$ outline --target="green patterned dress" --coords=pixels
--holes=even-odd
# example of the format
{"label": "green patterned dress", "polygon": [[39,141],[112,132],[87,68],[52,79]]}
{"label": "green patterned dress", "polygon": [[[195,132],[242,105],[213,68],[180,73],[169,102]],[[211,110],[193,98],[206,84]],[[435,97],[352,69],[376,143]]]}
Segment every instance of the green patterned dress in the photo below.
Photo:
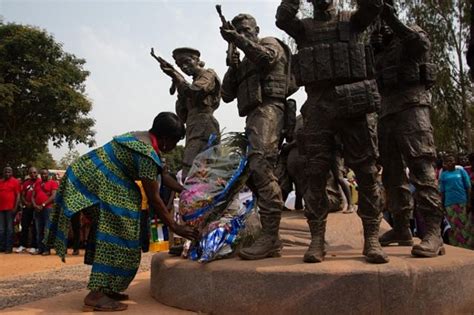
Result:
{"label": "green patterned dress", "polygon": [[57,253],[64,261],[67,248],[67,235],[71,218],[75,214],[85,209],[92,212],[94,222],[85,256],[85,263],[93,266],[87,289],[106,293],[124,291],[133,279],[139,267],[141,254],[139,240],[139,229],[141,202],[140,190],[134,181],[140,179],[158,180],[161,173],[161,160],[152,146],[139,140],[134,135],[129,133],[117,137],[102,147],[92,151],[81,157],[68,168],[61,182],[56,199],[56,205],[51,214],[51,222],[46,240],[47,245],[55,249]]}

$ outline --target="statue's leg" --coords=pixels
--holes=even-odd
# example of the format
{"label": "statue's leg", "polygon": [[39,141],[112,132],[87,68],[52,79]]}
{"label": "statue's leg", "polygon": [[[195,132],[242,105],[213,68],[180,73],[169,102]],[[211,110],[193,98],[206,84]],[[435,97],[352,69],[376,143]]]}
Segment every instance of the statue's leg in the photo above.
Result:
{"label": "statue's leg", "polygon": [[199,138],[195,138],[193,139],[186,140],[186,143],[183,154],[183,163],[182,174],[183,182],[186,177],[187,177],[189,172],[191,168],[195,157],[206,148],[206,141],[202,141],[204,140]]}
{"label": "statue's leg", "polygon": [[330,119],[323,119],[322,114],[317,112],[317,108],[311,107],[307,108],[304,115],[304,148],[306,159],[306,176],[307,184],[303,193],[305,204],[305,213],[311,234],[311,243],[303,258],[304,262],[311,263],[322,262],[326,253],[324,248],[325,238],[326,223],[328,211],[328,198],[326,190],[326,185],[333,157],[334,145],[334,130],[332,130]]}
{"label": "statue's leg", "polygon": [[277,104],[264,104],[254,110],[247,116],[246,131],[250,147],[249,154],[250,180],[251,184],[249,186],[257,196],[257,204],[259,208],[260,218],[262,225],[262,232],[253,245],[249,247],[242,249],[239,254],[240,258],[252,260],[264,258],[279,255],[282,245],[279,235],[279,227],[283,205],[281,190],[278,181],[274,173],[278,154],[278,147],[281,129],[283,126],[283,112],[282,107]]}
{"label": "statue's leg", "polygon": [[422,242],[412,248],[412,254],[417,256],[430,257],[436,256],[439,254],[444,254],[444,250],[440,227],[443,216],[441,201],[435,182],[435,172],[433,165],[435,158],[435,149],[432,129],[428,107],[414,107],[400,113],[400,130],[402,138],[401,145],[402,153],[410,171],[410,181],[415,187],[415,192],[414,197],[417,209],[425,221],[426,227],[426,233],[422,237]]}
{"label": "statue's leg", "polygon": [[382,216],[381,211],[382,203],[380,191],[377,181],[377,169],[375,163],[378,156],[375,116],[367,114],[365,118],[342,120],[340,124],[341,137],[344,145],[344,155],[347,165],[354,170],[358,182],[359,192],[359,203],[358,214],[362,220],[364,231],[364,247],[363,254],[368,262],[373,263],[386,263],[389,261],[388,257],[384,252],[379,242],[378,237],[379,229]]}
{"label": "statue's leg", "polygon": [[380,161],[383,168],[382,178],[386,193],[387,207],[393,219],[393,228],[382,235],[379,239],[382,246],[387,246],[394,243],[403,246],[413,246],[413,241],[410,229],[410,215],[413,209],[413,199],[409,188],[408,177],[406,171],[406,166],[403,160],[399,144],[401,137],[397,128],[398,118],[397,114],[392,115],[381,119],[378,126],[378,134],[380,154]]}

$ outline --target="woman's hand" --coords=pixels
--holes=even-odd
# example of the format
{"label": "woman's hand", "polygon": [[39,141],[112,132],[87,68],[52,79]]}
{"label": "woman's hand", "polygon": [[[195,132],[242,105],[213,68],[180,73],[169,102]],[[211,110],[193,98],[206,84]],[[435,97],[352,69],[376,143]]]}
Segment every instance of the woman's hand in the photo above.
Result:
{"label": "woman's hand", "polygon": [[174,227],[173,231],[177,234],[187,239],[191,240],[195,240],[199,237],[199,233],[197,229],[194,228],[189,226],[176,224]]}

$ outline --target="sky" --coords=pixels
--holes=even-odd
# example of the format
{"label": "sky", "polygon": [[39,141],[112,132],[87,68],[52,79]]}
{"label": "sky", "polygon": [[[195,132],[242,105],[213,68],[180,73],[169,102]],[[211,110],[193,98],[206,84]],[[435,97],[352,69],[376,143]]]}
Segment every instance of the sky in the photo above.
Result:
{"label": "sky", "polygon": [[[85,69],[91,72],[86,82],[86,95],[94,104],[89,116],[95,119],[96,143],[100,146],[111,140],[113,136],[135,130],[146,130],[150,128],[154,117],[161,111],[174,111],[176,96],[169,95],[170,79],[160,71],[158,63],[148,54],[153,46],[156,53],[173,64],[171,53],[174,48],[186,46],[200,50],[202,60],[206,62],[206,67],[214,69],[222,79],[226,70],[225,61],[227,44],[221,37],[219,32],[220,20],[215,9],[215,4],[222,4],[222,10],[228,21],[240,13],[249,13],[255,17],[260,27],[260,37],[272,36],[282,39],[285,34],[275,26],[275,13],[280,0],[219,0],[215,1],[201,0],[155,0],[151,1],[113,0],[0,0],[0,13],[5,21],[36,26],[52,34],[57,41],[63,44],[64,50],[86,60]],[[214,114],[224,131],[244,131],[245,119],[238,116],[236,102],[226,104],[222,102],[219,108]],[[50,150],[57,161],[68,151],[67,145],[58,149],[50,145]],[[304,92],[300,91],[295,96],[299,108],[304,100]],[[79,144],[76,148],[82,155],[92,149]]]}

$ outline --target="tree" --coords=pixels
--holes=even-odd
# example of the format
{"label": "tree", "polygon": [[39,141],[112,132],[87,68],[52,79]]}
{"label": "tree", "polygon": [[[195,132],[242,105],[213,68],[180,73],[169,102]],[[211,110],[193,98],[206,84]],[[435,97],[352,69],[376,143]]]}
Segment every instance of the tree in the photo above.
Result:
{"label": "tree", "polygon": [[90,73],[83,68],[85,60],[63,51],[61,44],[56,42],[53,37],[44,31],[34,27],[9,23],[0,25],[0,165],[9,164],[14,167],[33,161],[39,156],[48,152],[47,144],[50,139],[56,147],[67,144],[71,147],[78,143],[83,143],[90,146],[94,146],[93,130],[94,120],[86,116],[93,106],[85,94],[85,80]]}
{"label": "tree", "polygon": [[50,153],[48,149],[47,151],[43,153],[38,155],[35,160],[31,161],[32,162],[27,165],[27,169],[31,166],[35,166],[38,170],[43,168],[50,169],[56,169],[57,165],[51,153]]}
{"label": "tree", "polygon": [[443,1],[433,0],[406,0],[401,3],[402,13],[410,21],[415,23],[424,29],[429,36],[432,44],[432,60],[438,67],[438,76],[436,84],[432,89],[433,101],[432,118],[436,143],[438,148],[442,150],[472,151],[472,128],[471,123],[473,116],[472,109],[472,96],[470,90],[470,83],[468,75],[468,69],[465,62],[466,40],[469,33],[470,20],[469,1],[463,0],[447,0]]}
{"label": "tree", "polygon": [[71,149],[59,160],[58,167],[62,169],[65,169],[74,162],[80,157],[80,153],[76,150]]}

